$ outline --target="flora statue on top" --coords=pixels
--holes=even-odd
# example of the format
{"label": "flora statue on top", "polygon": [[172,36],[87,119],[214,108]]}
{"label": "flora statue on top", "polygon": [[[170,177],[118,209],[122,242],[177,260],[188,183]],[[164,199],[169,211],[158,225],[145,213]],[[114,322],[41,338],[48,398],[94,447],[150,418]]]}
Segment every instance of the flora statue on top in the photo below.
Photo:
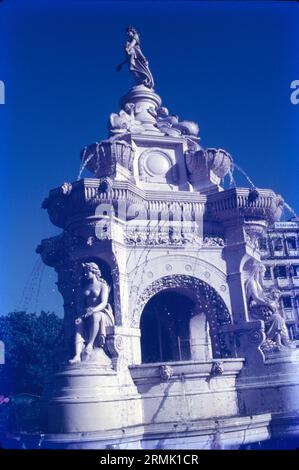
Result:
{"label": "flora statue on top", "polygon": [[143,85],[150,89],[154,89],[154,82],[153,77],[149,68],[147,60],[143,54],[140,47],[140,38],[138,33],[134,27],[130,26],[126,30],[128,38],[125,47],[125,52],[127,56],[126,60],[117,66],[117,71],[120,71],[124,64],[128,63],[129,69],[133,75],[136,83],[136,85]]}

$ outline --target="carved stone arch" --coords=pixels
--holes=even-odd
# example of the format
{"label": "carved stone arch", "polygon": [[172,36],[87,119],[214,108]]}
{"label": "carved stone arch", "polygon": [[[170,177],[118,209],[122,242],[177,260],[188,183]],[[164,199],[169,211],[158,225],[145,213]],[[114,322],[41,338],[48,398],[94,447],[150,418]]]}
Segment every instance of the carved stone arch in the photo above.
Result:
{"label": "carved stone arch", "polygon": [[133,314],[132,327],[139,328],[141,316],[144,308],[148,301],[156,294],[164,290],[175,288],[188,289],[193,291],[198,302],[203,308],[206,314],[209,323],[211,339],[214,357],[229,357],[231,354],[227,348],[221,328],[223,326],[232,323],[230,313],[221,296],[217,293],[215,289],[201,279],[186,275],[169,275],[158,279],[148,286],[141,294],[138,298],[136,304]]}
{"label": "carved stone arch", "polygon": [[152,277],[151,282],[154,282],[164,275],[158,267],[162,266],[164,263],[172,265],[172,276],[177,275],[182,275],[182,265],[185,265],[186,276],[187,275],[197,279],[206,279],[207,284],[209,279],[213,279],[214,284],[214,288],[226,305],[231,314],[231,302],[227,282],[227,275],[220,267],[203,258],[196,257],[192,254],[187,256],[183,254],[162,255],[157,252],[154,256],[149,259],[145,256],[145,259],[138,263],[138,267],[134,266],[128,273],[131,278],[132,279],[141,277],[143,281],[135,291],[137,293],[135,298],[134,296],[134,303],[143,290],[151,286],[148,285],[149,279],[146,280],[142,274],[148,271]]}

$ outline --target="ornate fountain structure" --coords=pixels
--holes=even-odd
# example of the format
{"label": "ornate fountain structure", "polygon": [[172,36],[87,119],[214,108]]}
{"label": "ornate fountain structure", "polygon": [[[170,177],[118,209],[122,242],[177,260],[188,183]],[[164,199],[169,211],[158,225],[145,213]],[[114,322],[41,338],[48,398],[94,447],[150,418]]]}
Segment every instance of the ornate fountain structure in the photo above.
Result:
{"label": "ornate fountain structure", "polygon": [[89,448],[233,448],[298,431],[299,385],[297,352],[289,341],[274,293],[264,293],[257,241],[269,224],[280,219],[284,200],[270,189],[222,188],[222,179],[231,171],[232,157],[223,149],[204,149],[200,143],[198,125],[170,114],[153,88],[154,82],[146,59],[141,51],[138,32],[131,27],[127,30],[126,59],[136,83],[121,100],[120,111],[109,116],[109,138],[85,147],[81,154],[81,172],[87,167],[93,178],[84,178],[52,190],[43,204],[53,224],[63,230],[60,235],[42,241],[37,250],[46,264],[55,268],[58,278],[58,288],[64,300],[65,359],[45,395],[48,413],[45,426],[45,447]]}

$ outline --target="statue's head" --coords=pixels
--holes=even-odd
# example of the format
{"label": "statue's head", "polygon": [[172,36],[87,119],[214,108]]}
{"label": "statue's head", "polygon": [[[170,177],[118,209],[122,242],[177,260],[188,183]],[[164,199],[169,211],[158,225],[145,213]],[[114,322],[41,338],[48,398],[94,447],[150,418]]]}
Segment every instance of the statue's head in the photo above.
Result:
{"label": "statue's head", "polygon": [[132,26],[128,26],[126,30],[127,34],[132,37],[133,36],[136,34],[138,34],[136,29]]}
{"label": "statue's head", "polygon": [[101,271],[96,263],[92,262],[85,262],[87,263],[82,263],[82,268],[84,277],[88,279],[92,279],[94,276],[98,279],[102,278],[101,277]]}
{"label": "statue's head", "polygon": [[271,289],[271,290],[268,295],[270,299],[274,301],[278,301],[279,300],[281,295],[280,291],[276,288],[275,288]]}
{"label": "statue's head", "polygon": [[260,279],[261,276],[265,276],[264,275],[266,269],[264,265],[260,262],[256,261],[254,261],[252,265],[252,269],[251,274],[252,277],[257,280]]}
{"label": "statue's head", "polygon": [[263,275],[264,275],[265,271],[266,271],[266,267],[261,263],[258,263],[258,268],[257,268],[259,273]]}

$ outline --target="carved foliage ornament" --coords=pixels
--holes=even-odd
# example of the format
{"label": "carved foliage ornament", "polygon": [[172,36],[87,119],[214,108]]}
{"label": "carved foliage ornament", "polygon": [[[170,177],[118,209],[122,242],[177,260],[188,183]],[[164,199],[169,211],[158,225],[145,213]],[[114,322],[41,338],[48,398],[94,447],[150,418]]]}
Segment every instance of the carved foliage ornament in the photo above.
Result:
{"label": "carved foliage ornament", "polygon": [[149,245],[153,246],[160,245],[173,245],[177,246],[188,245],[194,245],[198,247],[223,247],[225,244],[224,239],[219,237],[200,237],[194,232],[181,232],[173,234],[171,230],[155,231],[148,228],[146,230],[136,227],[126,231],[125,238],[125,243],[129,245]]}

